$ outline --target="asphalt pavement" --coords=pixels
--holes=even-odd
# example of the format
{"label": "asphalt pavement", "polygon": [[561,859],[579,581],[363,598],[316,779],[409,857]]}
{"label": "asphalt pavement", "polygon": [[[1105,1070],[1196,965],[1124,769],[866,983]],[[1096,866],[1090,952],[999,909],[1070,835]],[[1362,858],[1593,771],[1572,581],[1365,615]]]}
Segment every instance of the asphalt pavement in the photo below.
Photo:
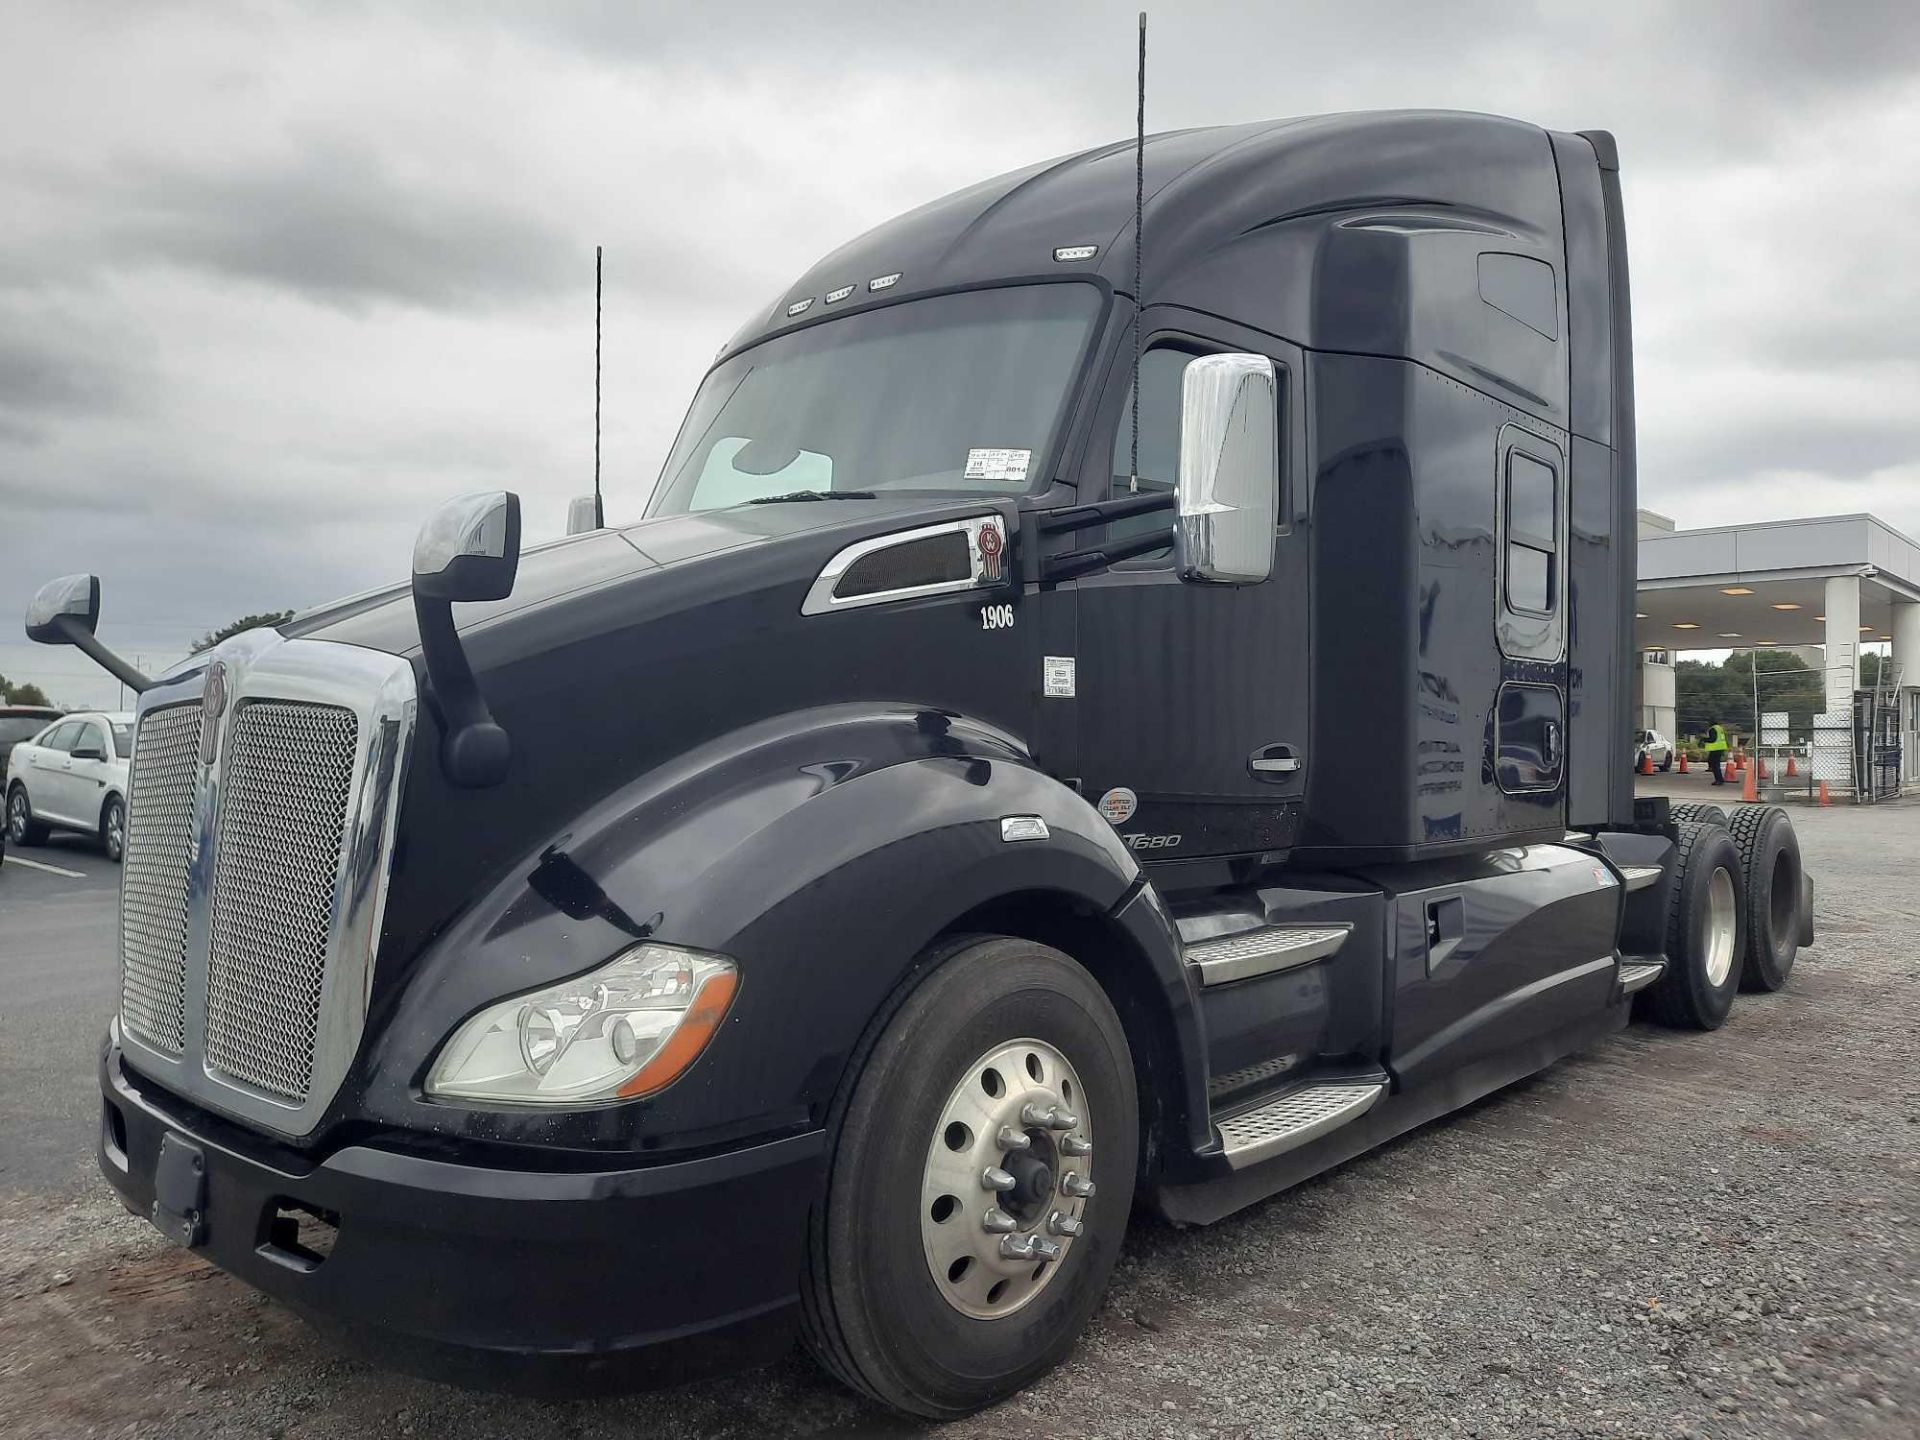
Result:
{"label": "asphalt pavement", "polygon": [[62,1200],[95,1185],[91,1143],[99,1111],[93,1070],[100,1040],[117,998],[116,925],[119,870],[90,838],[56,836],[40,847],[8,847],[0,872],[0,1191],[21,1191]]}

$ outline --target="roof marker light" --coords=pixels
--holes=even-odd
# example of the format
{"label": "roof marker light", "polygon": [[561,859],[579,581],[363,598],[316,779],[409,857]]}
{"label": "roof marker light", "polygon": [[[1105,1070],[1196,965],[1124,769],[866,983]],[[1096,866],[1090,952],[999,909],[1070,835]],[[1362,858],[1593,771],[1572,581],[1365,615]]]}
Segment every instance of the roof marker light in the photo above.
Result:
{"label": "roof marker light", "polygon": [[798,316],[808,310],[814,304],[812,296],[790,304],[786,309],[786,314],[789,318]]}
{"label": "roof marker light", "polygon": [[1056,247],[1053,252],[1053,257],[1056,262],[1076,262],[1092,259],[1097,255],[1099,248],[1097,244],[1078,244]]}
{"label": "roof marker light", "polygon": [[892,272],[894,273],[873,278],[868,283],[867,287],[870,292],[876,292],[890,288],[896,284],[901,278],[901,272]]}
{"label": "roof marker light", "polygon": [[848,285],[826,292],[825,303],[829,305],[836,303],[845,299],[853,293],[856,287],[852,285]]}

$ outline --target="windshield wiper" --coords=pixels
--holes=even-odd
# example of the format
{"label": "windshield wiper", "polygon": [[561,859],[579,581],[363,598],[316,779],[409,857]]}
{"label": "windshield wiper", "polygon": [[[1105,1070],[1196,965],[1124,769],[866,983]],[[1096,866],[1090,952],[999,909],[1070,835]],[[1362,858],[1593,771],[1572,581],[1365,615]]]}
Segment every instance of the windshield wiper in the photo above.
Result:
{"label": "windshield wiper", "polygon": [[754,498],[746,503],[758,505],[825,500],[864,500],[877,498],[874,492],[861,490],[820,491],[814,490],[801,490],[777,495]]}

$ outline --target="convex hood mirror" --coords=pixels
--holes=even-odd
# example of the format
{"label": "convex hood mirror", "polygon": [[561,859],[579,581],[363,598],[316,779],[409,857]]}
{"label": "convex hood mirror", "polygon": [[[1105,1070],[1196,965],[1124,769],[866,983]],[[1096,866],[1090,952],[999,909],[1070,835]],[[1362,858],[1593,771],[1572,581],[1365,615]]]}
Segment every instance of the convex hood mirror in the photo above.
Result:
{"label": "convex hood mirror", "polygon": [[136,693],[147,691],[152,682],[141,672],[107,648],[95,635],[101,608],[101,582],[92,574],[73,574],[49,582],[40,589],[29,604],[25,626],[27,637],[37,643],[75,646]]}
{"label": "convex hood mirror", "polygon": [[511,594],[519,561],[521,528],[519,498],[506,490],[464,494],[443,503],[422,526],[414,547],[412,583],[416,597],[452,601],[501,600]]}

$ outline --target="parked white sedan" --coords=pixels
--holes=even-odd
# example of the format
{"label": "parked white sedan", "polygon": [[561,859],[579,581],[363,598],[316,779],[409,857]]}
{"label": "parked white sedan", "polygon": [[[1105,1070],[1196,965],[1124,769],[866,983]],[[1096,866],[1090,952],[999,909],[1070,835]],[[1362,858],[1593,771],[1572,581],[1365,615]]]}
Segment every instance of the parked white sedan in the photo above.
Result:
{"label": "parked white sedan", "polygon": [[16,744],[8,757],[5,781],[7,842],[20,847],[43,842],[52,828],[97,835],[110,859],[119,864],[123,857],[126,831],[126,801],[134,716],[123,712],[85,712],[66,716],[27,741]]}

